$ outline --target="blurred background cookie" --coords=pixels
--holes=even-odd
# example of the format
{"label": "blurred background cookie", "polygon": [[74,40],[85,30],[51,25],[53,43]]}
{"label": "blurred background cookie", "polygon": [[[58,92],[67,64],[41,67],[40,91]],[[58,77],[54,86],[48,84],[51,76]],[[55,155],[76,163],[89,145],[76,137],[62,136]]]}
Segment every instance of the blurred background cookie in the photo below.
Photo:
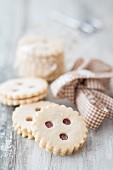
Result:
{"label": "blurred background cookie", "polygon": [[32,36],[27,35],[20,39],[17,49],[16,54],[17,58],[16,56],[15,67],[17,68],[19,76],[28,76],[41,77],[49,81],[51,81],[55,79],[64,73],[64,61],[63,44],[58,40],[46,37]]}

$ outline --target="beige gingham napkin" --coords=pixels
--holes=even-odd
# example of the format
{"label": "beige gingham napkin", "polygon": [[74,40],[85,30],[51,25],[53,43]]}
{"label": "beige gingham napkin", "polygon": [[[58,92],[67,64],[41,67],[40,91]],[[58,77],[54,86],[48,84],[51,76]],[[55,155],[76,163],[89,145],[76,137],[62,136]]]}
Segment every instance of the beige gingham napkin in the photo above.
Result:
{"label": "beige gingham napkin", "polygon": [[67,98],[69,99],[76,104],[78,110],[83,117],[88,127],[94,130],[96,130],[100,125],[104,118],[107,117],[111,119],[113,119],[113,99],[104,93],[109,90],[110,81],[113,76],[113,72],[111,66],[99,60],[95,59],[89,60],[90,61],[85,61],[81,58],[79,58],[75,63],[72,69],[67,73],[61,76],[57,79],[51,84],[51,90],[54,96],[58,98]]}

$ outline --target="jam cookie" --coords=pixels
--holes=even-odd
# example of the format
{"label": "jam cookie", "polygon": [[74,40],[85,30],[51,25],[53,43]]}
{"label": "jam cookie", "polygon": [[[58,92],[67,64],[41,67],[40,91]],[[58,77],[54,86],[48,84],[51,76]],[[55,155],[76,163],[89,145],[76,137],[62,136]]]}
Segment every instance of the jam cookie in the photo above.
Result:
{"label": "jam cookie", "polygon": [[24,99],[16,100],[8,99],[3,97],[1,98],[0,96],[0,102],[5,105],[12,106],[16,106],[24,104],[28,104],[36,102],[43,98],[48,94],[46,93],[44,93],[38,96],[34,97],[33,97],[26,99],[28,98]]}
{"label": "jam cookie", "polygon": [[[53,80],[62,74],[63,74],[64,70],[64,60],[63,47],[61,43],[57,40],[48,38],[48,37],[27,36],[26,36],[20,40],[18,45],[17,50],[16,56],[17,56],[16,60],[15,65],[18,70],[19,75],[22,76],[31,76],[40,77],[45,79],[49,81]],[[26,68],[25,66],[26,64]]]}
{"label": "jam cookie", "polygon": [[1,84],[0,89],[0,102],[4,104],[12,105],[16,105],[21,104],[31,103],[40,99],[46,96],[47,94],[48,85],[46,81],[44,79],[38,78],[18,78],[16,79],[12,79],[5,82]]}
{"label": "jam cookie", "polygon": [[63,156],[67,154],[72,154],[72,153],[77,151],[82,147],[86,140],[87,136],[87,130],[86,125],[82,117],[83,116],[79,116],[78,112],[72,110],[72,108],[67,108],[66,106],[60,105],[62,106],[56,105],[52,106],[49,106],[45,108],[42,109],[34,118],[32,128],[33,134],[35,137],[35,141],[38,142],[40,147],[46,149],[46,151],[51,152],[56,155],[61,155]]}
{"label": "jam cookie", "polygon": [[27,137],[31,139],[35,139],[34,138],[32,134],[31,126],[33,121],[33,117],[43,108],[48,106],[49,105],[53,105],[55,104],[47,101],[41,101],[36,103],[31,104],[19,105],[21,106],[17,107],[13,113],[12,119],[13,121],[13,126],[15,130],[15,132],[16,130],[18,134],[22,135],[22,137]]}

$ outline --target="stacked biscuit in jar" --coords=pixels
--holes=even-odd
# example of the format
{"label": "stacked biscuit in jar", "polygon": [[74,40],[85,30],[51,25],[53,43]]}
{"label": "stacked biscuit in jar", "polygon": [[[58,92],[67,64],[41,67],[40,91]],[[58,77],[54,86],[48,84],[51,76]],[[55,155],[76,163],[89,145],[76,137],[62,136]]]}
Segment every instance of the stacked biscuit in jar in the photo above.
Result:
{"label": "stacked biscuit in jar", "polygon": [[15,65],[18,70],[19,77],[20,76],[22,76],[27,77],[25,76],[40,77],[46,79],[47,81],[51,81],[55,79],[64,73],[64,62],[63,45],[59,40],[53,39],[49,37],[25,36],[22,38],[21,38],[18,44],[16,54],[16,60]]}

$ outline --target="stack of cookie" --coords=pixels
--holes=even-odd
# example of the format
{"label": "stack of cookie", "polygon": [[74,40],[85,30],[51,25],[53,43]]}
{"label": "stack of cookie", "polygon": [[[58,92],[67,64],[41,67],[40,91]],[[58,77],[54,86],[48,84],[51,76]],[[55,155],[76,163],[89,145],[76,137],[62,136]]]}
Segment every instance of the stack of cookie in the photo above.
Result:
{"label": "stack of cookie", "polygon": [[9,80],[5,82],[0,85],[0,102],[7,105],[14,106],[21,105],[15,109],[12,116],[14,130],[23,137],[27,137],[30,139],[34,139],[38,143],[40,147],[45,149],[46,151],[51,152],[56,155],[69,155],[77,151],[82,147],[86,140],[87,136],[87,130],[86,125],[82,117],[83,116],[79,116],[78,112],[72,110],[72,108],[67,108],[66,106],[60,105],[46,101],[38,101],[46,96],[48,91],[48,85],[47,81],[51,81],[55,79],[64,73],[64,57],[62,44],[58,41],[47,38],[41,38],[34,36],[28,36],[21,39],[18,45],[17,52],[17,56],[16,60],[15,65],[18,70],[19,75],[26,78],[18,78]]}
{"label": "stack of cookie", "polygon": [[47,95],[48,84],[47,84],[46,80],[39,78],[20,78],[22,79],[16,78],[18,79],[12,79],[5,82],[0,85],[0,102],[4,104],[15,106],[17,105],[30,103],[35,102],[43,98]]}
{"label": "stack of cookie", "polygon": [[19,105],[21,106],[17,107],[13,113],[12,119],[13,121],[13,126],[15,130],[19,134],[23,136],[21,137],[27,137],[31,139],[35,139],[36,142],[38,142],[40,147],[46,149],[46,151],[54,153],[56,155],[60,155],[65,156],[63,155],[71,154],[77,151],[82,147],[86,140],[87,136],[87,130],[86,125],[82,117],[83,116],[79,116],[78,112],[72,110],[72,108],[67,108],[66,106],[60,105],[46,101],[42,101],[36,102],[39,100],[43,98],[47,95],[48,88],[48,84],[47,81],[41,78],[18,78],[16,79],[12,79],[5,82],[0,85],[0,102],[4,104],[15,106]]}
{"label": "stack of cookie", "polygon": [[56,155],[60,155],[64,156],[65,155],[69,155],[79,150],[84,144],[86,140],[87,136],[87,130],[86,125],[82,117],[83,116],[79,116],[78,112],[72,110],[72,108],[68,108],[65,106],[61,105],[61,106],[56,104],[45,101],[41,101],[33,104],[22,105],[17,108],[16,109],[13,113],[13,125],[18,134],[22,135],[22,137],[27,137],[31,139],[35,139],[36,142],[38,142],[40,147],[45,149],[46,151],[51,152]]}
{"label": "stack of cookie", "polygon": [[26,36],[21,39],[20,40],[17,49],[16,56],[17,56],[15,64],[16,67],[20,76],[27,76],[40,77],[45,79],[49,81],[51,81],[55,79],[64,73],[64,60],[63,47],[62,43],[55,39],[53,39],[46,37],[28,36]]}

